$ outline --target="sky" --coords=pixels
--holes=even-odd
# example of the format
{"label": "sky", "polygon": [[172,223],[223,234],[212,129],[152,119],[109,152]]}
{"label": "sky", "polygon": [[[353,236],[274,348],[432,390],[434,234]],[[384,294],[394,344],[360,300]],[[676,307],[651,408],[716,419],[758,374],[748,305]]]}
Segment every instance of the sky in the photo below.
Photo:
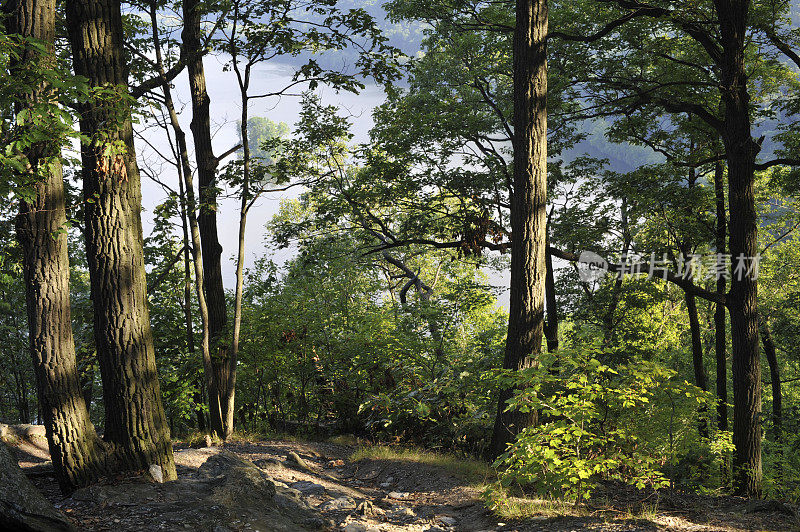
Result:
{"label": "sky", "polygon": [[[241,113],[241,104],[234,72],[223,72],[223,57],[206,56],[204,63],[210,100],[214,153],[220,154],[238,143],[237,123]],[[322,98],[323,103],[339,106],[341,116],[349,116],[352,124],[353,142],[366,141],[372,124],[372,110],[386,100],[383,89],[374,85],[369,85],[358,94],[339,92],[327,87],[320,87],[314,92]],[[280,264],[293,255],[293,249],[277,250],[266,248],[264,226],[278,210],[282,200],[296,198],[301,191],[297,188],[284,192],[267,194],[260,198],[249,214],[246,236],[246,268],[252,266],[256,260],[269,252],[276,263]],[[234,197],[219,201],[218,218],[218,232],[223,251],[223,280],[226,290],[233,288],[235,283],[235,257],[238,239],[239,203]],[[299,118],[300,97],[284,97],[252,101],[250,105],[249,116],[263,116],[275,122],[285,122],[292,130]],[[279,90],[290,82],[293,71],[292,65],[273,62],[255,71],[252,84],[253,93]],[[143,175],[142,180],[143,211],[142,218],[145,237],[151,232],[153,227],[153,209],[166,198],[166,194],[161,186]],[[191,110],[187,76],[185,72],[174,81],[174,97],[179,110],[184,107],[179,116],[192,152],[190,128]],[[161,165],[155,152],[140,140],[135,144],[140,165],[151,163],[151,167],[163,170],[158,179],[177,188],[177,173],[168,165]],[[147,140],[163,153],[169,153],[166,138],[154,129],[147,129]],[[193,151],[189,160],[195,161]]]}

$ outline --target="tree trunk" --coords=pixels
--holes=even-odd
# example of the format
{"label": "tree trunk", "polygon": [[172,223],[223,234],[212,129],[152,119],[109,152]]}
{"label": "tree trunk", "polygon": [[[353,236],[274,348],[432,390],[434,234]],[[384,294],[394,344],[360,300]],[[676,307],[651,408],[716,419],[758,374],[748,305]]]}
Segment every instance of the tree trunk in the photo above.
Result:
{"label": "tree trunk", "polygon": [[760,328],[761,338],[764,350],[768,363],[770,372],[772,396],[773,433],[775,441],[780,442],[782,437],[782,399],[780,373],[777,361],[775,345],[771,333],[768,322],[766,318],[760,319]]}
{"label": "tree trunk", "polygon": [[[726,319],[726,310],[725,305],[717,303],[714,316],[715,338],[716,372],[717,409],[718,429],[722,431],[728,431],[728,412],[727,405],[728,401],[727,386]],[[728,249],[726,243],[727,230],[724,183],[724,167],[721,161],[715,165],[714,181],[716,208],[716,240],[715,245],[717,254],[725,254]],[[716,282],[716,292],[722,295],[726,294],[726,277],[718,274]]]}
{"label": "tree trunk", "polygon": [[[82,132],[93,141],[82,146],[87,251],[94,315],[94,332],[102,379],[106,419],[104,439],[114,444],[115,457],[123,469],[146,470],[152,465],[160,465],[165,481],[176,477],[169,432],[162,405],[150,324],[143,256],[140,177],[135,157],[130,110],[124,101],[95,101],[80,106]],[[75,73],[88,78],[90,87],[112,86],[127,91],[127,74],[123,51],[123,32],[120,3],[109,0],[68,0],[65,6]],[[108,148],[113,139],[124,144],[124,153],[109,153]]]}
{"label": "tree trunk", "polygon": [[[61,490],[67,492],[90,483],[105,473],[105,450],[91,423],[78,376],[70,306],[69,279],[64,188],[59,146],[57,141],[50,146],[35,146],[26,153],[35,179],[33,198],[20,201],[20,211],[16,221],[17,236],[22,247],[30,349],[37,385],[38,396],[55,473]],[[54,63],[53,46],[55,34],[55,0],[18,0],[11,5],[8,31],[44,41],[48,46],[48,53],[40,59],[42,67],[47,68]],[[48,88],[43,86],[24,96],[30,102],[47,98]],[[22,67],[31,56],[21,58]],[[12,75],[16,67],[13,63],[10,67]]]}
{"label": "tree trunk", "polygon": [[[729,249],[735,266],[741,257],[747,266],[758,253],[757,241],[758,229],[754,193],[755,160],[761,146],[752,138],[747,75],[745,68],[745,50],[750,2],[746,0],[715,0],[719,20],[722,51],[720,60],[721,92],[724,109],[724,126],[723,137],[728,165],[730,225]],[[761,448],[761,371],[759,359],[757,293],[757,281],[752,274],[733,274],[727,303],[731,318],[732,360],[734,403],[733,443],[736,448],[733,461],[735,487],[738,494],[758,498],[761,493],[762,471]]]}
{"label": "tree trunk", "polygon": [[[210,344],[214,384],[215,390],[208,389],[210,422],[211,430],[222,436],[225,431],[223,426],[225,415],[222,410],[229,374],[227,351],[227,310],[222,278],[221,258],[222,248],[219,242],[217,226],[217,194],[216,171],[219,163],[213,152],[211,137],[210,101],[206,88],[205,74],[202,55],[198,54],[187,63],[193,113],[190,127],[193,134],[194,146],[198,174],[200,206],[198,217],[199,230],[201,239],[205,294],[208,305]],[[183,4],[184,24],[182,35],[183,43],[187,50],[199,50],[201,46],[201,2],[197,0],[186,0]]]}
{"label": "tree trunk", "polygon": [[[689,320],[692,349],[692,359],[696,386],[704,391],[708,390],[707,376],[703,362],[703,353],[701,333],[695,297],[686,291],[685,298]],[[702,438],[708,438],[709,435],[707,417],[707,407],[701,406],[699,410],[700,417],[699,424],[699,433]]]}
{"label": "tree trunk", "polygon": [[[516,21],[513,40],[514,126],[514,168],[511,219],[513,244],[511,266],[509,323],[503,367],[508,370],[518,370],[532,366],[541,350],[544,316],[544,288],[546,273],[546,219],[547,143],[547,75],[546,42],[548,27],[548,11],[547,0],[516,0]],[[506,411],[506,403],[513,395],[514,389],[504,389],[500,391],[491,449],[495,455],[504,452],[508,443],[522,430],[535,421],[535,415]]]}
{"label": "tree trunk", "polygon": [[559,347],[558,326],[558,316],[554,274],[551,252],[546,252],[546,271],[545,286],[546,308],[546,321],[544,327],[544,334],[546,339],[548,352],[553,353],[557,352]]}

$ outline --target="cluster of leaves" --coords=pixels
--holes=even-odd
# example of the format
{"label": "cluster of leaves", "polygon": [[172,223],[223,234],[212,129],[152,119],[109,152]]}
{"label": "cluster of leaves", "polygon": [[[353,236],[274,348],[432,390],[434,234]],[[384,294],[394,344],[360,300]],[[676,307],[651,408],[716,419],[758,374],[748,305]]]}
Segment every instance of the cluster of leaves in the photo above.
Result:
{"label": "cluster of leaves", "polygon": [[538,412],[540,422],[524,430],[495,463],[501,470],[501,484],[535,488],[540,493],[577,500],[589,498],[600,481],[610,479],[627,482],[639,487],[664,487],[670,483],[659,468],[665,462],[637,433],[634,417],[647,417],[647,411],[665,407],[652,401],[661,390],[690,397],[697,405],[713,403],[712,397],[686,382],[676,379],[676,372],[654,362],[634,361],[612,368],[600,362],[604,355],[597,350],[587,349],[542,356],[537,367],[512,374],[506,373],[500,376],[500,383],[516,386],[520,391],[509,402],[508,408],[524,412]]}

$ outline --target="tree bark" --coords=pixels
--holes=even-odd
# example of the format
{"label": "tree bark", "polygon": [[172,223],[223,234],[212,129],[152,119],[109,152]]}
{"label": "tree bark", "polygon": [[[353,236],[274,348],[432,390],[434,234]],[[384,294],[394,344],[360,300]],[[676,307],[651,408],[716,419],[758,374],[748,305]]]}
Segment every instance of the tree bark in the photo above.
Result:
{"label": "tree bark", "polygon": [[[25,153],[31,166],[34,192],[32,199],[22,199],[16,222],[17,237],[22,247],[30,350],[33,362],[39,401],[54,469],[60,488],[66,492],[91,483],[106,472],[105,450],[91,423],[78,375],[71,318],[64,186],[58,140],[48,145],[33,146]],[[49,52],[37,60],[42,68],[51,68],[54,64],[55,0],[17,0],[3,7],[9,12],[8,31],[45,42]],[[49,98],[49,87],[41,86],[23,97],[27,103]],[[34,53],[25,53],[18,64],[9,65],[12,76],[16,68],[25,68],[26,61],[35,59]],[[29,104],[21,103],[16,106],[18,111]]]}
{"label": "tree bark", "polygon": [[[695,296],[685,292],[685,300],[689,319],[692,350],[692,359],[696,386],[704,391],[708,390],[707,376],[703,362],[703,356],[702,339]],[[707,410],[706,406],[701,406],[699,410],[700,417],[699,424],[699,433],[702,438],[708,438],[709,434],[706,416]]]}
{"label": "tree bark", "polygon": [[556,296],[554,274],[552,259],[552,254],[548,251],[546,254],[546,269],[545,286],[546,308],[546,319],[544,327],[544,333],[546,340],[548,352],[553,353],[557,352],[559,348],[557,300]]}
{"label": "tree bark", "polygon": [[[717,407],[717,424],[720,431],[728,431],[728,411],[727,406],[728,400],[727,387],[726,306],[717,302],[714,316],[715,338],[716,375]],[[725,254],[728,248],[726,244],[727,230],[724,183],[724,167],[721,161],[715,165],[714,180],[716,211],[716,240],[715,245],[717,254]],[[716,292],[722,295],[726,293],[727,282],[724,275],[718,275],[716,282]]]}
{"label": "tree bark", "polygon": [[760,328],[761,338],[766,358],[769,366],[771,382],[772,398],[773,434],[775,441],[780,442],[782,438],[782,398],[780,374],[776,354],[776,350],[767,319],[765,317],[760,319]]}
{"label": "tree bark", "polygon": [[[135,157],[130,110],[125,101],[110,102],[96,100],[80,105],[81,129],[92,141],[82,146],[87,251],[94,316],[95,339],[102,379],[106,422],[104,438],[114,446],[114,455],[122,469],[146,470],[152,465],[160,466],[165,480],[176,479],[176,474],[168,427],[163,408],[150,326],[143,254],[140,177]],[[88,78],[90,87],[118,87],[127,92],[127,73],[123,51],[123,32],[120,3],[109,0],[68,0],[65,6],[75,73]],[[124,153],[108,152],[109,141],[122,142]]]}
{"label": "tree bark", "polygon": [[[755,159],[761,147],[752,137],[747,74],[745,68],[745,52],[750,4],[750,0],[714,0],[720,25],[721,56],[719,61],[721,80],[721,93],[724,106],[724,125],[722,135],[726,151],[729,185],[730,236],[728,245],[735,265],[741,256],[745,261],[758,255],[757,239],[758,231],[754,192]],[[732,275],[730,292],[727,301],[731,319],[732,361],[734,405],[733,442],[736,449],[733,460],[735,488],[738,494],[753,497],[760,497],[762,485],[761,434],[761,371],[759,359],[757,293],[757,282],[754,275]]]}
{"label": "tree bark", "polygon": [[[541,350],[544,318],[544,288],[546,273],[546,219],[547,147],[547,73],[546,42],[548,30],[548,0],[516,0],[516,20],[513,39],[514,157],[513,194],[511,208],[511,221],[513,245],[511,264],[509,323],[503,367],[508,370],[519,370],[532,366]],[[525,414],[506,410],[506,403],[513,395],[514,389],[501,389],[491,448],[495,456],[504,452],[508,443],[522,430],[535,421],[535,414]]]}
{"label": "tree bark", "polygon": [[[193,113],[190,127],[193,137],[198,176],[200,205],[198,221],[202,247],[202,263],[204,272],[205,296],[208,304],[210,343],[214,384],[215,390],[208,389],[210,424],[211,430],[221,436],[225,433],[224,424],[225,414],[222,410],[229,376],[229,365],[227,353],[227,309],[222,277],[221,259],[222,247],[219,242],[217,224],[217,191],[216,172],[219,162],[213,151],[211,137],[210,100],[206,87],[203,57],[198,54],[190,59],[187,63]],[[201,46],[201,2],[197,0],[188,0],[183,3],[184,25],[182,33],[183,43],[187,50],[198,50]]]}

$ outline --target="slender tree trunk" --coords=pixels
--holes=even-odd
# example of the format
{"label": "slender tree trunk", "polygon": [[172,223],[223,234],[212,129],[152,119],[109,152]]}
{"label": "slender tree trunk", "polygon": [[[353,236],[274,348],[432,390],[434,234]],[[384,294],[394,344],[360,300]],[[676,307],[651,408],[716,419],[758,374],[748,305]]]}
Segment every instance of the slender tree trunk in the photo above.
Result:
{"label": "slender tree trunk", "polygon": [[[695,297],[687,292],[685,292],[685,299],[689,320],[691,337],[693,366],[696,386],[704,391],[708,390],[707,376],[703,362],[703,353],[701,331]],[[699,426],[699,433],[701,437],[708,438],[709,435],[707,418],[707,407],[701,406],[699,410],[700,417]]]}
{"label": "slender tree trunk", "polygon": [[[125,102],[95,101],[80,106],[82,132],[93,141],[82,146],[87,251],[94,315],[94,332],[102,379],[106,419],[104,438],[113,444],[115,456],[122,468],[133,470],[147,469],[154,464],[160,466],[165,481],[176,478],[169,431],[162,404],[150,324],[143,254],[140,177],[135,157],[130,110]],[[68,0],[66,4],[67,23],[75,73],[88,79],[90,87],[114,87],[127,91],[127,74],[123,50],[123,29],[119,3],[111,0]],[[125,146],[125,153],[108,153],[110,142],[117,140]]]}
{"label": "slender tree trunk", "polygon": [[767,319],[765,317],[760,319],[760,328],[761,338],[764,350],[768,363],[770,372],[772,396],[772,412],[774,437],[775,441],[780,442],[782,438],[782,398],[780,374],[776,354],[776,350]]}
{"label": "slender tree trunk", "polygon": [[238,357],[242,315],[243,285],[243,269],[245,257],[245,235],[248,211],[251,200],[250,195],[250,153],[248,127],[248,98],[247,94],[250,72],[249,67],[245,68],[244,78],[240,75],[238,68],[234,67],[239,77],[242,107],[240,129],[243,152],[242,183],[237,253],[233,335],[229,355],[229,362],[228,380],[224,395],[222,397],[223,403],[225,439],[232,435],[234,426],[235,391],[236,381],[236,369]]}
{"label": "slender tree trunk", "polygon": [[[208,391],[211,430],[222,436],[225,431],[223,424],[225,416],[222,407],[228,381],[229,365],[227,353],[227,309],[222,277],[221,259],[222,247],[219,242],[217,226],[217,190],[216,173],[219,162],[213,151],[211,139],[210,100],[207,90],[202,55],[197,55],[187,63],[192,104],[192,119],[191,124],[198,175],[200,207],[198,217],[199,230],[201,238],[205,296],[208,304],[210,344],[214,384],[214,390]],[[183,44],[189,50],[198,50],[201,46],[201,0],[186,0],[183,4],[184,24],[182,35]]]}
{"label": "slender tree trunk", "polygon": [[[717,411],[717,424],[720,431],[728,431],[728,411],[727,376],[726,309],[725,305],[717,303],[714,316],[715,338],[716,371]],[[724,183],[724,166],[722,162],[718,162],[715,167],[714,180],[716,207],[716,238],[715,245],[717,254],[725,255],[728,248],[726,244],[727,230]],[[716,292],[722,295],[726,294],[727,286],[725,275],[718,275],[716,282]]]}
{"label": "slender tree trunk", "polygon": [[[747,267],[758,252],[757,242],[758,228],[754,192],[755,159],[761,147],[752,137],[747,75],[745,68],[745,50],[750,4],[750,0],[715,0],[720,26],[721,57],[719,61],[721,78],[721,93],[724,106],[724,128],[723,137],[728,165],[730,225],[729,247],[735,265],[742,259]],[[761,495],[762,471],[761,448],[761,372],[759,356],[757,295],[757,279],[745,272],[737,275],[734,269],[727,305],[731,316],[732,360],[734,406],[733,442],[736,449],[733,460],[735,488],[740,495],[756,497]]]}
{"label": "slender tree trunk", "polygon": [[555,288],[554,272],[551,252],[546,252],[546,271],[545,286],[546,308],[546,321],[544,327],[544,334],[546,339],[548,352],[553,353],[557,352],[559,348],[558,317],[556,293]]}
{"label": "slender tree trunk", "polygon": [[[157,23],[156,4],[152,3],[150,12],[157,66],[163,80],[162,87],[165,104],[176,140],[179,162],[179,173],[182,180],[180,189],[185,195],[185,211],[191,238],[196,293],[202,324],[201,350],[207,389],[209,397],[214,398],[211,402],[219,405],[219,395],[212,362],[210,340],[210,320],[205,291],[205,284],[201,238],[197,213],[198,208],[185,134],[180,124],[172,97],[170,84],[166,79],[163,61],[160,50],[160,40]],[[214,414],[212,409],[211,430],[221,435],[220,427],[214,425]],[[203,430],[205,425],[203,415],[198,413],[198,429]]]}
{"label": "slender tree trunk", "polygon": [[[546,273],[546,222],[547,140],[547,75],[546,42],[548,30],[548,8],[546,0],[516,0],[516,19],[513,42],[514,124],[514,168],[511,219],[513,244],[511,266],[509,325],[503,367],[508,370],[518,370],[532,366],[541,350],[544,318],[544,288]],[[504,452],[507,445],[520,431],[535,421],[535,415],[506,411],[506,403],[513,395],[513,389],[502,389],[499,394],[498,408],[491,447],[495,455]]]}
{"label": "slender tree trunk", "polygon": [[[79,381],[71,319],[68,261],[64,188],[59,144],[32,147],[26,154],[34,175],[33,196],[20,202],[20,211],[16,221],[17,234],[23,254],[30,352],[32,357],[38,392],[39,408],[43,415],[47,438],[55,473],[60,487],[65,493],[90,483],[106,473],[105,450],[91,423]],[[35,38],[46,43],[49,51],[38,60],[43,68],[51,67],[55,60],[53,51],[56,0],[16,0],[4,7],[10,15],[7,28],[9,32]],[[24,96],[28,102],[47,99],[49,88],[43,86]],[[25,68],[24,63],[35,57],[30,50],[21,57],[19,68]],[[10,66],[12,74],[17,66],[13,62]],[[25,104],[20,104],[17,110],[21,110]]]}

